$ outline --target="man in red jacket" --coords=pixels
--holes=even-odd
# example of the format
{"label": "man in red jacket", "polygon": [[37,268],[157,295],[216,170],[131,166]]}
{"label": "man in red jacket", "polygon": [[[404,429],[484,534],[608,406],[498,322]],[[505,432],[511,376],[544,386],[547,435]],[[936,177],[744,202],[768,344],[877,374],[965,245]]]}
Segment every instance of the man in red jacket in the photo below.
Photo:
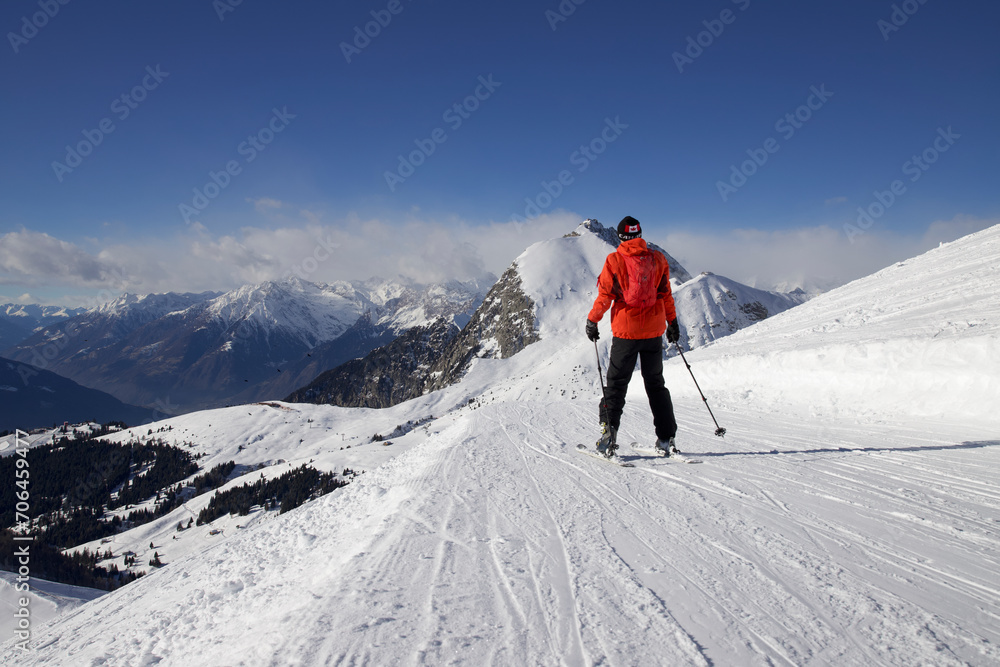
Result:
{"label": "man in red jacket", "polygon": [[628,386],[638,357],[657,436],[656,448],[665,457],[676,451],[674,440],[677,428],[669,392],[664,383],[662,360],[664,331],[670,344],[679,340],[679,327],[669,279],[669,264],[664,254],[649,249],[641,236],[641,225],[635,218],[627,216],[618,224],[618,234],[621,242],[616,251],[608,255],[598,281],[598,295],[588,317],[586,332],[591,341],[599,340],[598,323],[610,307],[613,338],[607,375],[607,387],[599,411],[603,435],[597,444],[598,451],[609,458],[613,456],[617,448],[616,438]]}

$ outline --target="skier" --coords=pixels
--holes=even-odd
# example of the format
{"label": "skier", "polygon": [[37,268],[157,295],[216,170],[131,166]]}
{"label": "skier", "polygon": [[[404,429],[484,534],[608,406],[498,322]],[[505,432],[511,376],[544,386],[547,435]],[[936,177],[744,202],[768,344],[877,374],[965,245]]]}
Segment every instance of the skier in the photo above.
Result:
{"label": "skier", "polygon": [[628,387],[638,357],[653,418],[657,441],[654,448],[665,457],[677,452],[674,441],[677,429],[670,395],[663,378],[662,338],[665,331],[669,344],[679,340],[679,327],[669,279],[669,264],[664,254],[649,249],[641,236],[641,225],[634,217],[627,216],[619,223],[617,231],[621,242],[616,251],[608,255],[598,281],[598,295],[587,319],[586,334],[591,341],[599,340],[598,323],[610,307],[613,338],[607,375],[607,388],[599,409],[602,436],[597,443],[597,451],[609,458],[613,457],[617,448],[616,439]]}

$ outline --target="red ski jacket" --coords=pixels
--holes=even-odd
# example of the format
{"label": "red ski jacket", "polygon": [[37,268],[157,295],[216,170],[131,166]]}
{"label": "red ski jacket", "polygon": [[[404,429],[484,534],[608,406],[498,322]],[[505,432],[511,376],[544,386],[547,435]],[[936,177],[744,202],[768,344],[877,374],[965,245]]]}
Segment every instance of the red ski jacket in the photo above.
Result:
{"label": "red ski jacket", "polygon": [[616,252],[609,254],[598,280],[598,295],[587,319],[598,323],[610,307],[612,332],[615,337],[627,339],[645,339],[658,337],[664,334],[668,322],[676,319],[676,311],[669,279],[669,267],[667,259],[662,253],[650,250],[642,238],[620,242]]}

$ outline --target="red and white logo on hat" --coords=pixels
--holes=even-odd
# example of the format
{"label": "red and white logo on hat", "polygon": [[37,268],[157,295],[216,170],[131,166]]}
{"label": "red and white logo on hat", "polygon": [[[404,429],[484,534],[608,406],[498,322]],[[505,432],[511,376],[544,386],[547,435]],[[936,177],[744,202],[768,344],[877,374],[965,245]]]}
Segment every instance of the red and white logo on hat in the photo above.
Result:
{"label": "red and white logo on hat", "polygon": [[629,234],[639,233],[640,229],[639,225],[629,225],[625,228]]}

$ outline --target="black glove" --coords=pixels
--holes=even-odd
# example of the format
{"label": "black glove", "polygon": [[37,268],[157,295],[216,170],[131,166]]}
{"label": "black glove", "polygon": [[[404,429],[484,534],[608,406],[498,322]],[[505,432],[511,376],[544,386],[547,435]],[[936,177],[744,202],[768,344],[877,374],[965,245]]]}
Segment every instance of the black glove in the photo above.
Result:
{"label": "black glove", "polygon": [[588,319],[586,327],[586,334],[590,340],[596,342],[600,337],[597,323],[592,321]]}
{"label": "black glove", "polygon": [[679,341],[680,335],[678,320],[676,318],[669,323],[666,332],[666,336],[668,343],[672,344]]}

